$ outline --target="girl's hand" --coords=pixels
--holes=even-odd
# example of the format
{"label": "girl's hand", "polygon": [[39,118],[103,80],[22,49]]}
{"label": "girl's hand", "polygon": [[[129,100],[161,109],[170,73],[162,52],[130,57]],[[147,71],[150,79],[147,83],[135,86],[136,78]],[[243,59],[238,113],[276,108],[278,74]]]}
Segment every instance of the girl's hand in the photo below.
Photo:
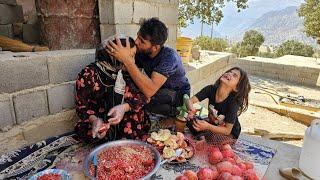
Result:
{"label": "girl's hand", "polygon": [[209,126],[211,126],[211,124],[204,120],[194,120],[193,122],[193,126],[196,131],[202,131],[209,130]]}
{"label": "girl's hand", "polygon": [[196,114],[199,110],[195,109],[190,109],[188,112],[188,117],[187,115],[188,119],[193,119]]}

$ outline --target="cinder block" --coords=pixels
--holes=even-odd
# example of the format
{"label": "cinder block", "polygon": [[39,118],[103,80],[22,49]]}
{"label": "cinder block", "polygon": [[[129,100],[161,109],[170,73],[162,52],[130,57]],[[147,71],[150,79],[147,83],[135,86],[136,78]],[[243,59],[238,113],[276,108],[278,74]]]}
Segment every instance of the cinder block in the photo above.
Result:
{"label": "cinder block", "polygon": [[14,23],[12,26],[13,31],[13,35],[18,37],[21,38],[22,37],[22,33],[23,23]]}
{"label": "cinder block", "polygon": [[0,24],[11,24],[19,22],[23,22],[23,13],[22,6],[18,5],[15,6],[3,4],[0,4]]}
{"label": "cinder block", "polygon": [[315,74],[320,72],[320,68],[316,68],[306,67],[297,67],[298,71],[304,73],[312,73],[310,74],[314,73]]}
{"label": "cinder block", "polygon": [[9,24],[5,25],[0,25],[0,35],[5,36],[11,38],[13,38],[13,31],[12,24]]}
{"label": "cinder block", "polygon": [[112,35],[117,34],[115,33],[120,33],[131,37],[135,39],[137,33],[140,27],[139,25],[135,24],[120,24],[114,25],[102,24],[100,25],[101,37],[101,41],[102,41]]}
{"label": "cinder block", "polygon": [[199,69],[200,73],[200,75],[199,79],[205,79],[210,75],[212,71],[211,70],[211,66],[212,65],[208,64],[204,66]]}
{"label": "cinder block", "polygon": [[46,52],[42,53],[47,57],[48,64],[49,78],[49,82],[53,84],[55,83],[59,83],[71,81],[75,80],[77,78],[77,74],[86,66],[95,61],[95,50],[93,49],[79,49],[75,50],[71,50],[57,51]]}
{"label": "cinder block", "polygon": [[0,93],[5,92],[12,92],[24,89],[32,88],[37,86],[44,85],[49,83],[48,74],[48,70],[46,61],[45,57],[42,56],[35,53],[10,53],[0,56]]}
{"label": "cinder block", "polygon": [[48,98],[49,110],[50,114],[54,114],[59,112],[65,109],[69,109],[73,108],[75,104],[74,99],[75,82],[67,82],[69,83],[65,83],[54,86],[47,89]]}
{"label": "cinder block", "polygon": [[197,69],[192,69],[194,70],[187,71],[186,76],[187,76],[190,83],[190,84],[194,84],[199,81],[200,73],[201,72]]}
{"label": "cinder block", "polygon": [[169,0],[169,3],[174,5],[178,6],[179,2],[179,0]]}
{"label": "cinder block", "polygon": [[4,128],[9,126],[9,127],[14,125],[15,123],[15,117],[13,105],[12,99],[10,95],[6,94],[2,94],[1,96],[0,94],[0,128]]}
{"label": "cinder block", "polygon": [[159,9],[159,19],[165,23],[165,24],[170,25],[174,25],[178,24],[178,8],[174,6],[160,6]]}
{"label": "cinder block", "polygon": [[100,23],[103,24],[114,24],[114,0],[98,0],[99,9],[99,13]]}
{"label": "cinder block", "polygon": [[133,0],[115,0],[114,3],[114,24],[128,24],[132,22],[134,15],[134,5]]}
{"label": "cinder block", "polygon": [[99,0],[99,7],[100,23],[103,24],[128,24],[132,22],[133,16],[133,0]]}
{"label": "cinder block", "polygon": [[170,0],[147,0],[148,2],[160,4],[169,4],[170,2]]}
{"label": "cinder block", "polygon": [[156,5],[155,3],[152,3],[139,0],[140,1],[135,0],[137,1],[134,1],[133,21],[133,23],[139,23],[142,17],[143,18],[148,18],[155,17],[159,17],[159,9]]}
{"label": "cinder block", "polygon": [[36,117],[44,116],[49,114],[48,108],[47,95],[45,90],[43,89],[34,89],[29,91],[25,92],[18,93],[13,95],[13,99],[16,118],[18,124],[20,124],[33,118],[38,118]]}
{"label": "cinder block", "polygon": [[16,0],[0,0],[0,4],[14,5],[18,5],[17,4]]}
{"label": "cinder block", "polygon": [[39,25],[37,24],[23,24],[23,41],[27,43],[39,43],[40,37],[40,32]]}
{"label": "cinder block", "polygon": [[176,49],[176,42],[174,41],[166,41],[165,45],[172,48],[172,49]]}
{"label": "cinder block", "polygon": [[177,38],[177,26],[175,25],[169,25],[167,26],[168,30],[168,40],[166,41],[176,42]]}
{"label": "cinder block", "polygon": [[262,63],[262,67],[265,69],[270,70],[276,71],[274,70],[279,71],[283,71],[284,70],[284,66],[280,64],[270,63]]}

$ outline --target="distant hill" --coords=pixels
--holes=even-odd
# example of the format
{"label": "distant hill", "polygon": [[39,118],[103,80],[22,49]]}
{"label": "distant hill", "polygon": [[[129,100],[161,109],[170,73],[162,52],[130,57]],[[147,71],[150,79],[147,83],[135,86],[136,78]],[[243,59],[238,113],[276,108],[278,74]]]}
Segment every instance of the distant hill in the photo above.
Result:
{"label": "distant hill", "polygon": [[[312,38],[308,38],[303,31],[303,20],[298,16],[297,11],[298,8],[305,0],[249,0],[248,5],[250,7],[238,13],[233,3],[227,3],[226,7],[223,10],[224,17],[218,25],[214,27],[214,37],[220,37],[227,38],[233,41],[238,41],[242,40],[244,32],[251,29],[255,29],[263,33],[266,39],[265,44],[270,45],[278,45],[287,40],[293,39],[312,45],[316,44]],[[195,23],[190,25],[186,28],[182,29],[182,34],[191,37],[196,37],[200,35],[201,23],[200,25],[199,20],[195,19]],[[204,25],[204,35],[210,36],[210,30],[212,28],[208,25]]]}
{"label": "distant hill", "polygon": [[[232,37],[239,32],[242,32],[253,24],[257,18],[268,12],[283,9],[289,6],[299,6],[305,0],[249,0],[248,3],[249,8],[237,12],[237,8],[233,2],[226,3],[226,7],[223,8],[223,14],[224,16],[222,20],[218,25],[214,27],[214,36],[227,37],[227,38]],[[194,24],[189,24],[188,27],[181,30],[183,35],[191,37],[196,37],[200,35],[201,29],[201,25],[198,19],[195,19]],[[204,30],[203,34],[209,36],[210,36],[211,25],[204,25]]]}
{"label": "distant hill", "polygon": [[299,6],[303,0],[249,0],[247,9],[242,10],[238,13],[234,4],[229,2],[223,10],[224,16],[222,20],[218,25],[215,30],[219,32],[222,36],[232,36],[238,32],[241,32],[246,29],[250,27],[255,21],[257,19],[262,16],[262,15],[271,11],[275,11],[284,9],[290,6]]}
{"label": "distant hill", "polygon": [[281,10],[275,11],[271,11],[264,14],[259,18],[252,23],[252,25],[232,36],[231,37],[232,40],[239,41],[241,40],[245,31],[252,29],[256,30],[260,32],[264,35],[265,39],[265,44],[270,45],[278,45],[287,40],[295,40],[309,44],[314,45],[317,43],[311,38],[307,37],[303,31],[304,29],[303,24],[303,20],[298,16],[297,11],[298,7],[292,6]]}

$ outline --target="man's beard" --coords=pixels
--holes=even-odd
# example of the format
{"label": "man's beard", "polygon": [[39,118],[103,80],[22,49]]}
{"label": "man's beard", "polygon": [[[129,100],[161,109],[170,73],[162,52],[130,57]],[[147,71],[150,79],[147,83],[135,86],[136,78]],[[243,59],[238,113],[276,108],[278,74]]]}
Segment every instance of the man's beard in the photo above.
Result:
{"label": "man's beard", "polygon": [[143,50],[139,49],[139,53],[140,53],[144,54],[148,56],[152,54],[152,52],[151,48],[147,48],[149,49]]}

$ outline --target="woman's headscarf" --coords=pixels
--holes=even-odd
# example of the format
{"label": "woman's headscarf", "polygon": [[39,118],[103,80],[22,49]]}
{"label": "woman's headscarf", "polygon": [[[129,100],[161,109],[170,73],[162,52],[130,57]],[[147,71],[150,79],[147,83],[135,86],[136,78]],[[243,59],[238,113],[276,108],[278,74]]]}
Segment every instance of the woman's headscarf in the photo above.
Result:
{"label": "woman's headscarf", "polygon": [[[98,70],[99,77],[102,83],[106,86],[113,86],[117,77],[118,71],[122,69],[123,64],[108,54],[105,48],[105,47],[104,43],[102,43],[97,46],[95,56],[95,60],[94,65]],[[129,37],[130,48],[134,47],[135,45],[133,38]],[[126,39],[124,38],[120,38],[121,44],[126,47]],[[115,43],[117,42],[116,41],[113,36],[113,41]],[[112,39],[112,38],[108,38],[108,39]]]}

